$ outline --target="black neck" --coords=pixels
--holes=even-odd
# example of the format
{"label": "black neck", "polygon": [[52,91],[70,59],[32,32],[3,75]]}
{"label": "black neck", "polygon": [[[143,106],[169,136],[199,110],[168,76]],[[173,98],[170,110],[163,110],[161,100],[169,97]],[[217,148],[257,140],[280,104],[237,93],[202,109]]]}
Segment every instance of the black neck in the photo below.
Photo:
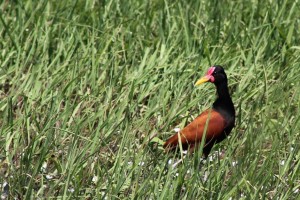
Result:
{"label": "black neck", "polygon": [[222,114],[226,116],[223,117],[227,117],[227,115],[234,116],[235,116],[235,111],[234,106],[229,93],[227,82],[227,80],[223,80],[225,81],[219,83],[215,83],[217,90],[218,97],[214,103],[213,104],[213,108],[218,111]]}

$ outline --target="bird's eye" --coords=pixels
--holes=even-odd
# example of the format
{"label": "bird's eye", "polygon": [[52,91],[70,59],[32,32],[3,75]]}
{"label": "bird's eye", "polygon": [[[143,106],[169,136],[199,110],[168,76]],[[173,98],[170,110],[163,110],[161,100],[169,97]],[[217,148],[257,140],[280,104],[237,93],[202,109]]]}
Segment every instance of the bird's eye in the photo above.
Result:
{"label": "bird's eye", "polygon": [[213,74],[217,74],[216,70],[215,72],[214,70]]}

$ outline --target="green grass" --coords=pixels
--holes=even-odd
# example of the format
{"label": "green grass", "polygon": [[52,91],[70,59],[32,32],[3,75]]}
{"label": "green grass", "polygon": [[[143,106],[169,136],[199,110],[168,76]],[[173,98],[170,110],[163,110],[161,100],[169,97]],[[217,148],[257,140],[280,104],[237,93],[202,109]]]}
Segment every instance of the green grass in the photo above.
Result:
{"label": "green grass", "polygon": [[[78,1],[1,1],[0,6],[0,128],[0,192],[3,198],[34,199],[40,198],[55,199],[153,199],[297,199],[300,195],[300,81],[300,3],[291,0],[269,1],[220,1],[216,0],[208,1],[128,0]],[[236,126],[228,139],[214,147],[211,161],[200,164],[200,152],[187,158],[175,170],[168,163],[169,159],[176,160],[175,156],[165,154],[160,143],[173,134],[175,127],[182,127],[211,105],[215,98],[215,87],[210,83],[195,89],[193,85],[197,79],[204,74],[208,67],[218,63],[224,66],[229,77],[229,85],[237,113]],[[217,152],[225,152],[225,159],[220,159]]]}

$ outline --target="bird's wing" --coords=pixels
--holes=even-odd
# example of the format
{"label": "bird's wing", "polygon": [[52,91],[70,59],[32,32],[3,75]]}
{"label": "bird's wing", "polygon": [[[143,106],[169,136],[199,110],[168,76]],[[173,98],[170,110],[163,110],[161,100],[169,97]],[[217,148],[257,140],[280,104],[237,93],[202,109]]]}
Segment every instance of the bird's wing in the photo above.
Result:
{"label": "bird's wing", "polygon": [[207,143],[212,140],[215,140],[223,134],[225,127],[225,121],[221,114],[212,109],[209,109],[205,111],[200,115],[193,121],[182,130],[178,133],[174,135],[165,142],[163,146],[168,149],[174,149],[179,144],[178,139],[180,133],[180,137],[181,143],[184,149],[188,149],[188,145],[193,145],[201,142],[203,136],[207,137],[206,138],[206,143]]}

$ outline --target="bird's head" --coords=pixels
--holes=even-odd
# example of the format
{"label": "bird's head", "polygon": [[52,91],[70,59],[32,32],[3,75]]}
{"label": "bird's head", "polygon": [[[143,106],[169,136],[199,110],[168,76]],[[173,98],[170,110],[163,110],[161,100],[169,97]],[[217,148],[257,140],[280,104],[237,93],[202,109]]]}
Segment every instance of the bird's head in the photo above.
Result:
{"label": "bird's head", "polygon": [[215,84],[221,83],[222,82],[227,81],[227,77],[225,72],[222,66],[217,65],[209,68],[205,76],[199,79],[195,84],[195,86],[197,86],[203,83],[207,82],[211,82]]}

